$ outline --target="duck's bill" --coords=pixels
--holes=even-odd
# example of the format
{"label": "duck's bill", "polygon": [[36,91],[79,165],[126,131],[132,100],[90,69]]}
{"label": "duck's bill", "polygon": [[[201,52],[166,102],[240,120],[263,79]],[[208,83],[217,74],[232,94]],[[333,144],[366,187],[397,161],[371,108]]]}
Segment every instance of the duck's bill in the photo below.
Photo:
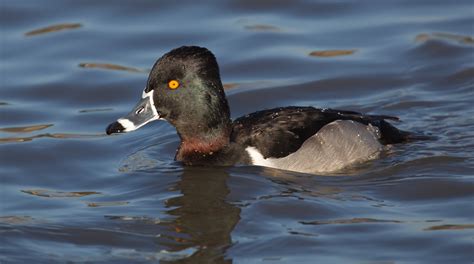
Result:
{"label": "duck's bill", "polygon": [[153,98],[153,90],[147,93],[144,92],[142,98],[129,114],[119,119],[115,122],[109,125],[106,129],[106,133],[109,135],[113,133],[121,133],[133,131],[139,128],[152,121],[160,119],[160,117],[157,112],[154,105]]}

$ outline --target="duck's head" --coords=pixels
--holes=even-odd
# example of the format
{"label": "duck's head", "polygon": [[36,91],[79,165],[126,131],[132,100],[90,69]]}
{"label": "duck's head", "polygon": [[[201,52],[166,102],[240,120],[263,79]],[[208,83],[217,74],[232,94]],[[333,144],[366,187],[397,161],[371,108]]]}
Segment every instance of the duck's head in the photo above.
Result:
{"label": "duck's head", "polygon": [[149,75],[147,83],[140,100],[130,113],[108,126],[106,130],[107,134],[127,132],[133,131],[154,120],[165,120],[175,126],[182,140],[206,142],[222,137],[227,137],[230,129],[230,117],[229,108],[221,82],[218,65],[213,54],[205,48],[193,46],[183,46],[169,52],[156,61]]}

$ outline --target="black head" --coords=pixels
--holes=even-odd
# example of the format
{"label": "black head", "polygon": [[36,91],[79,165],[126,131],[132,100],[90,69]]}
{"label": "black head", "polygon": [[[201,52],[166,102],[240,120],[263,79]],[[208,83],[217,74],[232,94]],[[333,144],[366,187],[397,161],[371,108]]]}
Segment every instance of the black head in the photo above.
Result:
{"label": "black head", "polygon": [[[165,119],[175,126],[182,139],[193,138],[204,140],[219,136],[223,133],[228,134],[230,127],[230,112],[220,78],[218,65],[214,56],[208,49],[194,46],[183,46],[169,52],[156,61],[149,76],[142,100],[132,112],[126,117],[117,121],[124,128],[120,131],[106,131],[110,133],[131,131],[148,122],[135,122],[130,120],[130,115],[143,115],[147,113],[151,120]],[[134,126],[127,129],[127,125]],[[151,113],[152,109],[156,113]],[[114,129],[111,124],[110,129]]]}
{"label": "black head", "polygon": [[153,91],[155,106],[160,117],[165,119],[175,126],[181,136],[195,135],[198,130],[205,134],[222,127],[228,127],[230,123],[230,116],[229,109],[221,81],[217,62],[213,54],[205,48],[193,46],[184,46],[173,50],[161,57],[155,64],[149,76],[145,92],[146,93]]}

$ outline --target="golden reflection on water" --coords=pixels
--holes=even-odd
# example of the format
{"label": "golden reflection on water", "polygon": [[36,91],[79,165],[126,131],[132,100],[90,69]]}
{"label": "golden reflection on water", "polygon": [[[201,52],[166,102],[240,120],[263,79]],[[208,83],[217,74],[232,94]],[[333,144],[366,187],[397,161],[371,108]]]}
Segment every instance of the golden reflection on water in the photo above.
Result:
{"label": "golden reflection on water", "polygon": [[278,32],[282,31],[281,29],[275,26],[266,24],[255,24],[253,25],[248,25],[244,26],[244,29],[252,31],[273,32]]}
{"label": "golden reflection on water", "polygon": [[31,190],[21,190],[21,192],[32,195],[42,197],[58,198],[73,197],[82,197],[92,195],[97,195],[101,194],[100,192],[90,191],[67,192],[61,191],[57,191],[41,189],[33,189]]}
{"label": "golden reflection on water", "polygon": [[96,68],[110,70],[115,70],[133,72],[139,72],[148,73],[148,70],[145,70],[132,67],[115,64],[109,63],[79,63],[78,66],[82,68]]}
{"label": "golden reflection on water", "polygon": [[103,217],[109,220],[124,221],[128,221],[136,223],[137,222],[149,224],[160,224],[161,222],[162,221],[158,218],[149,217],[145,216],[134,216],[118,215],[120,216],[114,215],[106,215]]}
{"label": "golden reflection on water", "polygon": [[60,24],[57,24],[45,27],[30,31],[25,33],[25,36],[31,36],[49,33],[61,31],[68,30],[76,29],[82,27],[82,24],[78,23],[64,23]]}
{"label": "golden reflection on water", "polygon": [[447,225],[442,225],[432,226],[428,228],[425,228],[424,231],[428,231],[445,230],[459,230],[470,229],[474,229],[474,224],[461,224],[457,225],[449,224],[445,224]]}
{"label": "golden reflection on water", "polygon": [[113,111],[113,108],[96,108],[92,109],[85,109],[79,110],[79,113],[89,113],[98,112]]}
{"label": "golden reflection on water", "polygon": [[435,39],[450,41],[456,42],[460,44],[465,44],[474,45],[474,38],[470,36],[461,35],[457,34],[441,32],[437,32],[433,33],[423,33],[419,34],[415,37],[415,41],[418,42],[424,42]]}
{"label": "golden reflection on water", "polygon": [[309,53],[310,56],[321,57],[331,57],[340,56],[351,55],[355,53],[357,51],[354,49],[350,49],[352,50],[327,50],[317,51],[313,51]]}
{"label": "golden reflection on water", "polygon": [[46,124],[42,125],[36,125],[20,127],[14,127],[0,128],[1,133],[2,132],[15,133],[26,133],[39,130],[45,129],[49,127],[53,126],[53,124]]}
{"label": "golden reflection on water", "polygon": [[101,134],[83,134],[63,133],[48,133],[44,134],[41,134],[29,137],[14,137],[0,138],[0,143],[24,142],[28,142],[38,138],[48,138],[63,139],[67,139],[82,138],[80,139],[89,138],[96,138],[106,136],[106,134],[105,133]]}
{"label": "golden reflection on water", "polygon": [[87,205],[89,207],[102,207],[117,206],[121,206],[129,204],[129,202],[127,201],[109,201],[105,202],[88,202]]}
{"label": "golden reflection on water", "polygon": [[224,85],[223,83],[223,88],[226,90],[232,89],[237,87],[240,85],[237,83],[225,83]]}
{"label": "golden reflection on water", "polygon": [[17,216],[13,215],[11,216],[0,216],[0,223],[9,224],[13,224],[11,225],[18,224],[26,224],[34,221],[35,220],[33,217],[29,216]]}

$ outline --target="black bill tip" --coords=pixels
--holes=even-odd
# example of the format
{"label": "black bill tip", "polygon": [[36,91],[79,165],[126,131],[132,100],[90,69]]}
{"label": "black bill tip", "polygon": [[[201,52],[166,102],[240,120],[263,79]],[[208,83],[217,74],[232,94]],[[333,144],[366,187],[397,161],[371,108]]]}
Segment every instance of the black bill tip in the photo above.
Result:
{"label": "black bill tip", "polygon": [[113,133],[119,133],[123,132],[125,128],[118,122],[114,122],[107,126],[106,130],[106,134],[109,135]]}

